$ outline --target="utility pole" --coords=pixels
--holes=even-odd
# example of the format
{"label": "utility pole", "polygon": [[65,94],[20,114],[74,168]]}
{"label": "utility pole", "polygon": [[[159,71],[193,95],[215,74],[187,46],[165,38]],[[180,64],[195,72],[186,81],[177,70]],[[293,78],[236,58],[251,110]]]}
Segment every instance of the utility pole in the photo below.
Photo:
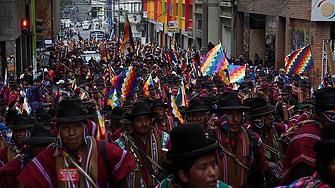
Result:
{"label": "utility pole", "polygon": [[237,9],[235,4],[236,0],[231,0],[231,8],[232,14],[231,19],[232,17],[231,24],[231,52],[230,57],[234,57],[237,58],[236,53],[236,47],[237,39],[236,41],[237,35],[237,30],[236,26],[237,20],[237,14],[236,9]]}
{"label": "utility pole", "polygon": [[36,50],[36,25],[35,20],[36,22],[35,7],[35,0],[31,0],[31,18],[32,34],[32,44],[33,60],[33,78],[36,79],[37,77],[37,68],[36,55],[37,57]]}

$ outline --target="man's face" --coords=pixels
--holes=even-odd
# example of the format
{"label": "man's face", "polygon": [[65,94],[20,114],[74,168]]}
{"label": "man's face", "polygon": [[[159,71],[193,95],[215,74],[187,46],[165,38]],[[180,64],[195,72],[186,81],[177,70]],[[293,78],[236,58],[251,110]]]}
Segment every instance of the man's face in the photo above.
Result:
{"label": "man's face", "polygon": [[23,143],[19,141],[19,139],[27,137],[26,136],[26,129],[16,129],[14,130],[13,131],[13,135],[12,133],[13,140],[14,140],[16,144],[21,145],[23,145]]}
{"label": "man's face", "polygon": [[149,131],[151,127],[151,120],[152,120],[150,115],[148,114],[142,114],[144,115],[139,115],[135,116],[133,121],[132,124],[134,130],[139,134],[147,134]]}
{"label": "man's face", "polygon": [[284,77],[285,75],[285,73],[283,72],[281,72],[279,73],[281,77]]}
{"label": "man's face", "polygon": [[207,122],[206,118],[206,114],[203,110],[202,112],[196,112],[192,113],[191,118],[192,122],[195,122],[201,125],[204,129],[205,131],[206,129],[207,123],[205,122]]}
{"label": "man's face", "polygon": [[116,126],[117,125],[120,123],[120,119],[112,118],[110,120],[112,125]]}
{"label": "man's face", "polygon": [[219,171],[216,161],[212,154],[207,155],[199,158],[192,166],[189,171],[186,175],[185,179],[183,178],[184,183],[186,183],[187,187],[198,188],[216,188],[217,186],[217,182]]}
{"label": "man's face", "polygon": [[30,147],[32,154],[33,159],[35,157],[47,148],[48,144],[44,144],[46,145],[31,145]]}
{"label": "man's face", "polygon": [[242,110],[228,110],[227,114],[228,130],[229,130],[230,136],[236,136],[239,131],[241,128],[242,114]]}
{"label": "man's face", "polygon": [[267,127],[271,127],[274,121],[274,119],[272,113],[268,113],[270,114],[263,115],[264,125]]}
{"label": "man's face", "polygon": [[69,149],[75,151],[81,148],[84,144],[84,124],[78,121],[76,122],[71,122],[63,123],[60,128],[60,134],[62,141],[63,145]]}
{"label": "man's face", "polygon": [[162,106],[158,106],[154,108],[153,111],[159,114],[156,115],[156,117],[158,120],[163,120],[165,116],[166,109]]}
{"label": "man's face", "polygon": [[36,87],[39,83],[40,85],[40,81],[35,81],[34,84]]}
{"label": "man's face", "polygon": [[282,95],[283,100],[286,101],[288,100],[289,96],[290,95]]}

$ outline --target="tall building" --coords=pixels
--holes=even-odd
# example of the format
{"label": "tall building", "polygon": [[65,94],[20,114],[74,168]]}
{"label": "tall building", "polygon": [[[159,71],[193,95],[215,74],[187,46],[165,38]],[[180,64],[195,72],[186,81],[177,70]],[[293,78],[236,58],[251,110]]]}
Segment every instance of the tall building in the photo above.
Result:
{"label": "tall building", "polygon": [[[285,57],[292,52],[309,44],[311,45],[312,54],[315,68],[307,74],[315,87],[319,84],[322,76],[328,69],[325,59],[326,59],[324,45],[325,41],[335,39],[335,32],[334,15],[323,13],[321,15],[322,7],[327,10],[331,7],[334,13],[335,0],[320,1],[314,0],[310,1],[282,0],[275,0],[271,1],[263,0],[252,1],[248,0],[240,0],[236,2],[238,7],[237,20],[237,30],[236,34],[237,42],[237,55],[243,55],[252,61],[254,60],[254,54],[258,53],[260,57],[264,60],[266,65],[270,63],[275,65],[276,68],[283,68],[285,64]],[[314,22],[310,18],[314,16],[313,11],[319,11],[321,16],[324,18]],[[329,5],[329,7],[323,7]]]}

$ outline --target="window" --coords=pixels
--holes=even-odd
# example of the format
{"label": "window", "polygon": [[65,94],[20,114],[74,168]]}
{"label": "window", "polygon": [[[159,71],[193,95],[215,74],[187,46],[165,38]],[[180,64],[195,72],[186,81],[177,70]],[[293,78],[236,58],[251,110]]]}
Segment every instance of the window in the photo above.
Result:
{"label": "window", "polygon": [[193,6],[191,5],[189,5],[189,19],[193,19]]}
{"label": "window", "polygon": [[176,3],[176,16],[178,16],[178,4],[180,3]]}
{"label": "window", "polygon": [[202,30],[202,20],[198,20],[197,23],[197,28],[198,30]]}
{"label": "window", "polygon": [[182,7],[182,17],[185,17],[185,4],[183,4]]}

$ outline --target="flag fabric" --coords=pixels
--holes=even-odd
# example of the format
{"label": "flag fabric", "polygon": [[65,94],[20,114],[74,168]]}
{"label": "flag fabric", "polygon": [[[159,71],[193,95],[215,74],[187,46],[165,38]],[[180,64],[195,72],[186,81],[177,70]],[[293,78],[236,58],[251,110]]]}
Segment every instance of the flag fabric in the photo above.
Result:
{"label": "flag fabric", "polygon": [[111,33],[109,41],[110,40],[111,40],[115,38],[115,33],[114,28]]}
{"label": "flag fabric", "polygon": [[195,85],[197,80],[195,79],[191,79],[190,82],[194,85]]}
{"label": "flag fabric", "polygon": [[114,88],[119,92],[121,92],[123,81],[126,75],[126,70],[123,70],[121,73],[113,78],[112,81],[113,88]]}
{"label": "flag fabric", "polygon": [[319,85],[318,89],[327,88],[325,87],[330,87],[328,81],[328,79],[330,72],[326,72],[328,73],[325,73],[324,77],[322,79],[320,84]]}
{"label": "flag fabric", "polygon": [[188,103],[187,96],[185,90],[184,82],[182,81],[175,99],[175,101],[178,107],[183,106],[184,106],[188,107]]}
{"label": "flag fabric", "polygon": [[79,100],[84,100],[88,98],[87,94],[85,93],[87,92],[82,92],[84,93],[81,93],[79,98],[81,99]]}
{"label": "flag fabric", "polygon": [[117,106],[120,107],[121,105],[121,103],[120,103],[118,95],[116,89],[110,91],[109,97],[106,102],[107,102],[107,105],[111,105],[112,107],[113,108]]}
{"label": "flag fabric", "polygon": [[128,95],[133,95],[135,92],[136,82],[137,84],[136,76],[135,72],[132,66],[129,66],[127,70],[123,81],[122,86],[121,92],[124,98],[125,97]]}
{"label": "flag fabric", "polygon": [[295,51],[288,55],[285,59],[285,66],[287,74],[300,74],[304,72],[310,71],[314,69],[314,65],[313,63],[311,50],[310,45],[308,45],[304,47]]}
{"label": "flag fabric", "polygon": [[8,71],[6,67],[5,69],[5,74],[4,81],[4,85],[7,85],[8,79]]}
{"label": "flag fabric", "polygon": [[171,106],[172,110],[171,110],[173,115],[178,118],[182,125],[184,122],[184,121],[180,113],[175,101],[173,97],[171,97]]}
{"label": "flag fabric", "polygon": [[199,64],[201,61],[200,54],[201,53],[197,52],[196,53],[192,59],[193,62],[197,64]]}
{"label": "flag fabric", "polygon": [[249,97],[250,93],[248,93],[242,98],[241,102],[243,103],[243,101]]}
{"label": "flag fabric", "polygon": [[220,44],[216,46],[211,50],[209,51],[203,61],[201,68],[201,72],[202,72],[204,76],[209,75],[211,75],[227,68],[228,62],[226,58],[222,48],[221,43]]}
{"label": "flag fabric", "polygon": [[108,67],[106,65],[104,68],[104,77],[106,82],[110,80],[110,72]]}
{"label": "flag fabric", "polygon": [[129,55],[127,54],[133,55],[134,51],[134,45],[133,41],[131,28],[130,23],[127,15],[126,20],[127,20],[125,25],[124,32],[123,41],[121,47],[121,53],[125,54],[123,55]]}
{"label": "flag fabric", "polygon": [[24,99],[23,108],[27,113],[29,116],[32,110],[29,104],[28,103],[28,99],[25,97]]}
{"label": "flag fabric", "polygon": [[287,109],[289,111],[293,110],[295,106],[296,105],[289,105]]}
{"label": "flag fabric", "polygon": [[221,80],[222,81],[223,81],[226,86],[228,86],[230,81],[229,80],[227,76],[226,75],[224,70],[221,70],[218,75],[218,76]]}
{"label": "flag fabric", "polygon": [[171,62],[172,66],[176,65],[177,61],[177,56],[175,52],[170,48],[168,53],[167,56],[169,61]]}
{"label": "flag fabric", "polygon": [[246,66],[230,65],[227,66],[229,74],[230,82],[235,82],[240,83],[244,82]]}
{"label": "flag fabric", "polygon": [[278,82],[279,80],[279,76],[275,76],[274,81],[274,82]]}
{"label": "flag fabric", "polygon": [[88,73],[87,71],[86,79],[88,79],[92,77],[89,67],[88,69]]}
{"label": "flag fabric", "polygon": [[75,78],[72,82],[71,88],[74,90],[77,89],[76,79]]}
{"label": "flag fabric", "polygon": [[[105,129],[105,125],[103,117],[101,115],[99,110],[96,110],[96,111],[98,118],[98,126],[96,135],[96,139],[99,140],[105,140],[106,138]],[[98,109],[98,108],[99,107],[95,108]]]}
{"label": "flag fabric", "polygon": [[154,85],[154,84],[151,73],[150,74],[150,75],[145,84],[144,85],[143,90],[145,94],[145,95],[149,95],[149,93],[148,89],[149,85]]}
{"label": "flag fabric", "polygon": [[310,92],[311,93],[310,97],[313,98],[314,96],[314,87],[311,87]]}

